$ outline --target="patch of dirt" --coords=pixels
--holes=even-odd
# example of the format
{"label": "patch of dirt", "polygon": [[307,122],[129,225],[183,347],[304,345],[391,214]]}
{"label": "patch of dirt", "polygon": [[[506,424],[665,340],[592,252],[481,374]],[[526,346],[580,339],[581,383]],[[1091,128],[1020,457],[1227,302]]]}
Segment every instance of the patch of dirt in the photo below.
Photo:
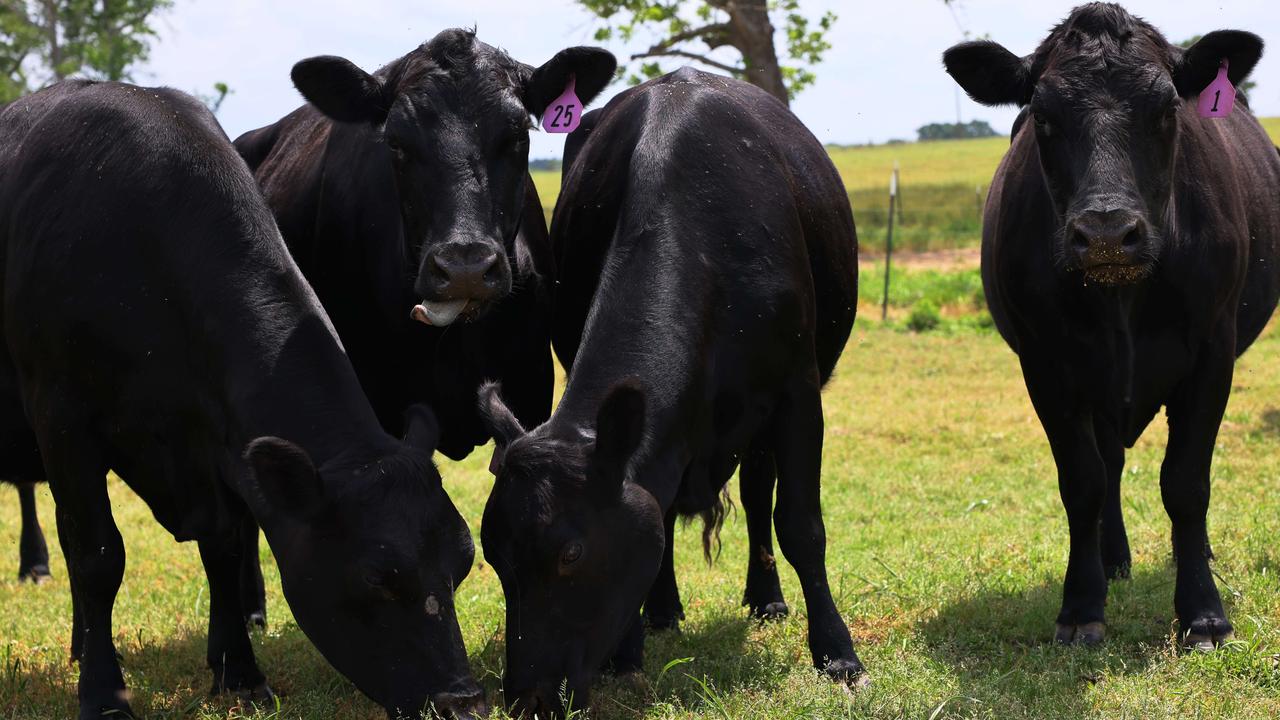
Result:
{"label": "patch of dirt", "polygon": [[[978,267],[980,263],[980,247],[928,251],[924,252],[894,252],[892,262],[894,266],[917,270],[933,270],[948,271],[969,269]],[[884,261],[883,254],[859,253],[860,264],[869,264],[882,265]]]}

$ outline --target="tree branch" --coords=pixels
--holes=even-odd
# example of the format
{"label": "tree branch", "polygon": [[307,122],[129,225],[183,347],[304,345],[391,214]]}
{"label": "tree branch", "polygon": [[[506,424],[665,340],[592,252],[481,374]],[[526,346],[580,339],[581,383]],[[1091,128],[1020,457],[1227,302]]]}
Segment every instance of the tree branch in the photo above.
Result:
{"label": "tree branch", "polygon": [[703,64],[737,75],[746,74],[746,69],[725,64],[695,53],[672,49],[656,52],[651,51],[631,55],[631,61],[651,57],[680,57],[694,60]]}
{"label": "tree branch", "polygon": [[[666,51],[676,45],[689,40],[700,39],[713,49],[727,44],[727,35],[730,30],[728,23],[715,23],[712,24],[680,32],[652,46],[647,52],[651,54],[659,54]],[[715,42],[704,36],[708,35],[719,35]]]}

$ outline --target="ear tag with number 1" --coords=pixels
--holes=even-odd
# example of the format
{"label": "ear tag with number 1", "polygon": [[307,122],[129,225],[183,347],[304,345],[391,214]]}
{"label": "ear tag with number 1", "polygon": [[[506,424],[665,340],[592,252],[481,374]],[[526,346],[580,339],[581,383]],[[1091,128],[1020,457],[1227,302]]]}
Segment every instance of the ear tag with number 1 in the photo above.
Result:
{"label": "ear tag with number 1", "polygon": [[1201,117],[1211,118],[1226,117],[1232,112],[1236,95],[1236,90],[1228,78],[1228,61],[1224,59],[1221,64],[1216,77],[1199,95],[1198,104],[1198,112]]}
{"label": "ear tag with number 1", "polygon": [[570,76],[564,92],[551,103],[543,113],[542,124],[543,129],[550,133],[569,133],[577,129],[581,121],[582,105],[575,92],[575,78]]}

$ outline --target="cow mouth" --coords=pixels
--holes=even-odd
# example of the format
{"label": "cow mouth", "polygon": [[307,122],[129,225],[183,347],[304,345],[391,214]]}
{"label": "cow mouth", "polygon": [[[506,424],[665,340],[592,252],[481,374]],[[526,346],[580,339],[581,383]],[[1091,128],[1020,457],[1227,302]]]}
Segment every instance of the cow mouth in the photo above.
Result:
{"label": "cow mouth", "polygon": [[1152,268],[1151,263],[1133,264],[1109,263],[1100,263],[1084,268],[1084,280],[1086,284],[1093,283],[1108,286],[1118,286],[1134,284],[1139,282],[1151,274]]}
{"label": "cow mouth", "polygon": [[435,327],[445,327],[451,325],[460,318],[464,321],[470,321],[479,315],[484,303],[473,299],[462,298],[449,300],[435,301],[424,300],[413,307],[410,315],[412,319],[427,325]]}

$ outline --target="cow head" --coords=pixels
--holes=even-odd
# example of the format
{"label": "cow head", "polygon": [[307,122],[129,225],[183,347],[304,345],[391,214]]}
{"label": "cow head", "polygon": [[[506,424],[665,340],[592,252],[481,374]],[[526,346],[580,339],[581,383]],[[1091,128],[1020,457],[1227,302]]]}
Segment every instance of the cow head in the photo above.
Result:
{"label": "cow head", "polygon": [[458,318],[476,319],[511,290],[515,238],[525,200],[531,115],[540,116],[573,78],[581,101],[588,104],[612,78],[616,63],[613,55],[599,48],[566,48],[538,69],[515,61],[505,53],[477,40],[473,31],[448,30],[372,75],[340,57],[323,56],[300,61],[291,72],[296,87],[319,111],[339,122],[369,123],[378,130],[396,180],[408,253],[418,267],[412,290],[423,301],[412,309],[412,317],[430,325],[448,325]]}
{"label": "cow head", "polygon": [[1151,274],[1169,234],[1177,140],[1181,127],[1197,121],[1195,99],[1214,77],[1222,61],[1229,61],[1229,77],[1236,85],[1246,78],[1261,55],[1262,41],[1256,35],[1239,31],[1212,31],[1186,51],[1169,44],[1157,30],[1114,4],[1094,3],[1076,8],[1031,55],[1020,58],[991,41],[968,42],[950,48],[944,55],[945,68],[975,101],[988,105],[1025,105],[1031,118],[1021,132],[1033,134],[1044,178],[1060,222],[1054,252],[1062,268],[1083,271],[1086,281],[1127,285]]}
{"label": "cow head", "polygon": [[389,450],[373,461],[331,462],[317,471],[304,449],[279,438],[265,437],[252,441],[245,454],[250,470],[241,481],[240,492],[266,535],[280,569],[283,591],[299,626],[332,665],[394,717],[431,708],[447,717],[469,718],[486,712],[482,693],[472,677],[454,609],[454,592],[471,568],[474,551],[469,530],[442,487],[440,477],[429,457],[439,434],[428,409],[411,408],[405,445],[388,440]]}
{"label": "cow head", "polygon": [[647,491],[627,479],[627,467],[644,434],[644,403],[641,391],[629,383],[611,389],[599,408],[593,427],[576,427],[565,437],[552,436],[550,423],[526,434],[500,397],[494,384],[480,388],[480,409],[498,445],[491,468],[498,476],[481,524],[484,555],[501,579],[507,606],[505,694],[508,703],[524,713],[559,714],[565,693],[580,707],[587,702],[590,683],[603,663],[609,659],[638,611],[658,569],[664,545],[662,510]]}

